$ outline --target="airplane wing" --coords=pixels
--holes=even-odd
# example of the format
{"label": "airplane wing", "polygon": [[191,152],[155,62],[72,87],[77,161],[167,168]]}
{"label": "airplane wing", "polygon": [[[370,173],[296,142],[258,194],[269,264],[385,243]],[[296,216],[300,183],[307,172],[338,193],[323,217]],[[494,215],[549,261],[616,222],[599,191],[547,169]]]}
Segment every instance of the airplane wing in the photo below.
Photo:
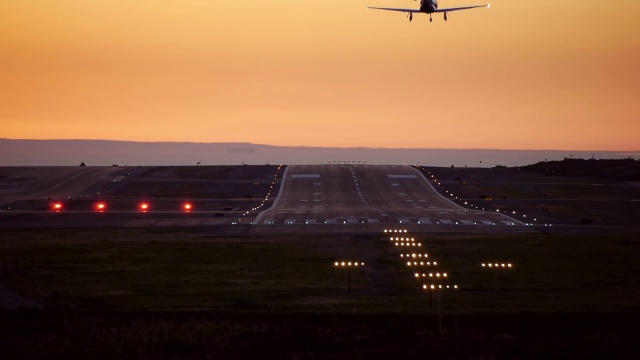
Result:
{"label": "airplane wing", "polygon": [[449,8],[443,9],[438,9],[434,11],[435,13],[450,12],[454,11],[470,9],[475,8],[485,7],[489,8],[491,4],[487,4],[485,5],[468,6],[464,7]]}
{"label": "airplane wing", "polygon": [[374,9],[391,11],[395,11],[409,13],[418,13],[421,11],[417,9],[393,8],[389,8],[375,7],[366,7],[369,9]]}

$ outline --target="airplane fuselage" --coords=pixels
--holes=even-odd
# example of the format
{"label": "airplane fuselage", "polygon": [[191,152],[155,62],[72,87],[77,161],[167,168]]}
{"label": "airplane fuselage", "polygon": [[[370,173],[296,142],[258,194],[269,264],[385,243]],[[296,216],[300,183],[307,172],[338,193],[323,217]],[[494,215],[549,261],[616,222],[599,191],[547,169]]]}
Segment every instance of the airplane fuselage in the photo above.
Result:
{"label": "airplane fuselage", "polygon": [[430,14],[436,11],[438,7],[438,0],[421,0],[420,5],[420,11],[425,13],[429,13]]}

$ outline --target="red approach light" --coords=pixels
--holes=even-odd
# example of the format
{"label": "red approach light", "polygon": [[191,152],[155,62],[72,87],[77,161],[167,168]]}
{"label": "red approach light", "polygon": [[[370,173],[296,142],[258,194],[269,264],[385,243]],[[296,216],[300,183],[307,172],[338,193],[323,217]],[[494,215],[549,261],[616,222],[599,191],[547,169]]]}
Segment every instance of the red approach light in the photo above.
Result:
{"label": "red approach light", "polygon": [[101,212],[105,210],[106,210],[106,204],[102,202],[100,202],[96,204],[96,209]]}
{"label": "red approach light", "polygon": [[62,210],[63,206],[62,203],[58,202],[57,202],[52,205],[53,210],[57,212]]}
{"label": "red approach light", "polygon": [[192,210],[192,206],[191,203],[185,203],[183,207],[184,211],[189,212]]}
{"label": "red approach light", "polygon": [[144,212],[147,212],[145,211],[149,210],[149,204],[147,203],[141,203],[140,206],[140,210]]}

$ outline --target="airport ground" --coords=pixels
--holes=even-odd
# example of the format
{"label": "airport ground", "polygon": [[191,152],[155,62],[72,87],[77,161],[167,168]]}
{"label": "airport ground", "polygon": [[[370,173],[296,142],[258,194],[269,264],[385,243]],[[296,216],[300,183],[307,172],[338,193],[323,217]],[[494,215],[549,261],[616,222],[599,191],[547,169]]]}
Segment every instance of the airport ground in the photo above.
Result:
{"label": "airport ground", "polygon": [[[601,358],[605,356],[632,358],[640,353],[637,344],[640,285],[637,280],[638,234],[580,235],[538,234],[468,236],[438,234],[420,238],[436,266],[419,272],[448,272],[449,283],[459,288],[432,292],[420,289],[421,282],[395,245],[384,236],[317,236],[213,237],[196,231],[145,229],[83,229],[75,231],[61,230],[11,230],[2,234],[0,251],[4,284],[28,298],[37,300],[43,308],[0,312],[2,349],[18,358],[51,358],[51,353],[66,358],[205,358],[245,358],[259,355],[269,358],[365,357],[420,356],[426,352],[438,358],[519,358],[562,357]],[[347,269],[335,267],[334,261],[355,258],[365,263],[364,267],[351,270],[351,291]],[[489,260],[513,263],[512,269],[489,269],[480,264]]]}
{"label": "airport ground", "polygon": [[[433,356],[437,358],[636,358],[640,353],[636,340],[639,332],[638,234],[637,185],[600,179],[561,178],[505,173],[505,169],[471,169],[347,166],[266,167],[44,169],[55,173],[69,171],[47,183],[22,174],[22,182],[2,167],[3,205],[12,208],[0,214],[0,282],[23,298],[12,298],[13,305],[38,303],[37,307],[1,311],[0,345],[11,358],[246,358],[250,357],[291,358]],[[408,266],[404,255],[422,253],[438,265]],[[363,261],[365,266],[350,271],[335,265],[335,261]],[[412,238],[421,247],[396,245],[390,238]],[[429,280],[428,273],[447,272],[447,280]],[[441,291],[423,290],[420,285],[445,285]],[[384,229],[407,229],[407,233],[384,233]],[[109,205],[109,211],[94,208],[99,201]],[[154,209],[140,210],[141,201],[148,202]],[[581,204],[571,211],[571,199],[578,198]],[[65,207],[59,211],[50,207],[59,200]],[[548,205],[560,198],[567,207]],[[606,217],[600,215],[599,206],[606,203]],[[194,206],[189,212],[182,208],[187,201]],[[526,207],[534,196],[539,205]],[[8,297],[3,296],[5,307],[12,307]]]}

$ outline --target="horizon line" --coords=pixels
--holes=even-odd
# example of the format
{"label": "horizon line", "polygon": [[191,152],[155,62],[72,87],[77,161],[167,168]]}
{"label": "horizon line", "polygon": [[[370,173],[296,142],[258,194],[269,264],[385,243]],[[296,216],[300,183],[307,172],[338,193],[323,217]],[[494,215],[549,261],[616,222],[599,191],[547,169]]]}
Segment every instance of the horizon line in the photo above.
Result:
{"label": "horizon line", "polygon": [[310,148],[333,149],[359,149],[382,150],[434,150],[465,151],[479,150],[488,151],[548,151],[603,152],[611,152],[625,154],[631,154],[640,155],[640,150],[605,150],[583,149],[518,149],[508,148],[504,149],[498,148],[453,148],[431,147],[413,147],[409,148],[395,147],[380,147],[358,146],[346,147],[348,146],[337,146],[283,145],[276,145],[237,141],[210,142],[165,140],[151,141],[127,140],[99,139],[80,139],[76,138],[72,139],[31,139],[23,138],[19,139],[0,137],[0,140],[19,141],[85,141],[118,142],[123,142],[145,144],[163,143],[182,144],[246,144],[256,146],[288,148]]}

